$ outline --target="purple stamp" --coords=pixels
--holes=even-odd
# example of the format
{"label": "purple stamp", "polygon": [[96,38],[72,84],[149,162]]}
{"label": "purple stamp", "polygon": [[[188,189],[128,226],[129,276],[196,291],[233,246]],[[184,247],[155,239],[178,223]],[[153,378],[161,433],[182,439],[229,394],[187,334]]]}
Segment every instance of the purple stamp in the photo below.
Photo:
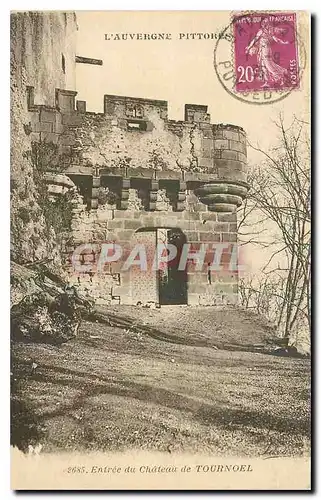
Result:
{"label": "purple stamp", "polygon": [[247,92],[272,90],[276,91],[291,90],[299,87],[299,66],[296,31],[296,13],[265,13],[255,13],[235,15],[233,19],[234,41],[235,91],[240,93]]}

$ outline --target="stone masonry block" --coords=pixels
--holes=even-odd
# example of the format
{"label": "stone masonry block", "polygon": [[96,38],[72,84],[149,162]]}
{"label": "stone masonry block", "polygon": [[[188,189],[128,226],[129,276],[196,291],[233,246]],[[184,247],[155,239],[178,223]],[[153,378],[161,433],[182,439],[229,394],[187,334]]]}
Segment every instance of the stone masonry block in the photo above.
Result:
{"label": "stone masonry block", "polygon": [[154,172],[155,177],[160,180],[164,179],[169,180],[169,179],[180,180],[182,177],[182,172],[178,171],[172,171],[168,170],[164,171],[159,170]]}
{"label": "stone masonry block", "polygon": [[142,224],[140,220],[132,220],[130,219],[126,220],[126,219],[122,222],[124,222],[124,229],[138,229],[142,227]]}
{"label": "stone masonry block", "polygon": [[203,148],[202,151],[202,158],[213,159],[215,156],[215,150],[213,149],[207,149]]}
{"label": "stone masonry block", "polygon": [[99,188],[97,187],[92,187],[92,198],[98,198],[99,194]]}
{"label": "stone masonry block", "polygon": [[206,286],[198,283],[191,283],[190,285],[189,283],[188,289],[189,293],[193,294],[194,293],[201,294],[206,293]]}
{"label": "stone masonry block", "polygon": [[33,142],[40,142],[40,133],[38,133],[32,132],[29,137],[32,143]]}
{"label": "stone masonry block", "polygon": [[220,222],[232,222],[236,223],[237,219],[237,217],[236,213],[218,213],[217,216],[217,220]]}
{"label": "stone masonry block", "polygon": [[129,295],[130,291],[130,290],[129,286],[125,286],[119,285],[121,286],[113,286],[112,289],[112,296],[117,296],[122,297],[126,295]]}
{"label": "stone masonry block", "polygon": [[109,220],[107,223],[107,228],[112,230],[119,229],[124,229],[124,220],[114,219],[113,220]]}
{"label": "stone masonry block", "polygon": [[198,212],[192,212],[186,211],[182,214],[184,218],[184,220],[200,220],[200,213]]}
{"label": "stone masonry block", "polygon": [[219,233],[205,232],[200,232],[199,234],[199,238],[201,242],[219,242],[221,241],[221,237]]}
{"label": "stone masonry block", "polygon": [[205,149],[213,149],[213,140],[209,138],[203,138],[202,141],[202,148]]}
{"label": "stone masonry block", "polygon": [[33,131],[36,132],[52,132],[53,130],[53,124],[49,122],[39,122],[41,121],[34,123],[33,127]]}
{"label": "stone masonry block", "polygon": [[179,225],[178,223],[178,219],[164,216],[160,217],[157,217],[154,223],[155,226],[164,227],[175,227]]}
{"label": "stone masonry block", "polygon": [[111,210],[105,210],[103,211],[97,211],[97,220],[100,222],[104,222],[111,221],[113,218],[113,211]]}
{"label": "stone masonry block", "polygon": [[117,219],[126,219],[130,218],[133,219],[133,218],[137,219],[141,217],[144,213],[145,212],[140,211],[136,211],[114,210],[114,218]]}
{"label": "stone masonry block", "polygon": [[32,125],[32,129],[34,129],[34,125],[39,122],[40,115],[39,111],[29,112],[31,127]]}
{"label": "stone masonry block", "polygon": [[120,276],[120,282],[122,286],[125,285],[125,286],[130,284],[131,282],[131,277],[130,272],[122,272]]}
{"label": "stone masonry block", "polygon": [[194,221],[195,227],[196,230],[198,231],[205,232],[212,231],[214,228],[217,222],[209,220],[207,221],[199,220],[201,221]]}
{"label": "stone masonry block", "polygon": [[208,221],[215,222],[217,219],[217,214],[214,212],[201,212],[201,220],[203,223]]}
{"label": "stone masonry block", "polygon": [[199,241],[199,236],[198,232],[190,231],[185,231],[185,233],[184,233],[189,243],[190,242],[195,242]]}
{"label": "stone masonry block", "polygon": [[110,271],[112,274],[112,275],[116,274],[120,274],[120,280],[121,284],[123,282],[123,278],[125,275],[129,275],[129,273],[127,272],[121,273],[123,265],[124,262],[121,260],[119,260],[111,263],[110,264]]}
{"label": "stone masonry block", "polygon": [[41,141],[48,143],[50,143],[57,144],[59,139],[59,135],[54,133],[48,132],[41,132],[40,137],[41,135]]}
{"label": "stone masonry block", "polygon": [[126,294],[120,298],[120,304],[125,305],[136,305],[137,301],[135,298],[135,295],[134,297],[130,296],[132,295]]}
{"label": "stone masonry block", "polygon": [[201,203],[197,203],[193,204],[193,212],[204,212],[204,208],[207,206],[205,205],[204,204],[200,202]]}
{"label": "stone masonry block", "polygon": [[235,272],[234,274],[230,272],[219,271],[212,270],[211,273],[211,279],[213,286],[215,282],[233,284],[237,283],[237,275]]}
{"label": "stone masonry block", "polygon": [[237,242],[237,233],[222,233],[222,242]]}
{"label": "stone masonry block", "polygon": [[209,128],[207,125],[205,126],[204,127],[202,123],[200,126],[204,138],[213,139],[213,132],[211,126]]}
{"label": "stone masonry block", "polygon": [[224,139],[215,139],[214,142],[214,149],[219,149],[223,150],[228,149],[233,149],[230,146],[229,141]]}
{"label": "stone masonry block", "polygon": [[50,111],[50,110],[41,109],[40,114],[40,120],[41,122],[45,122],[56,123],[56,111],[54,110]]}
{"label": "stone masonry block", "polygon": [[215,282],[213,285],[213,289],[215,292],[216,293],[224,295],[225,294],[233,294],[235,289],[235,286],[237,290],[237,285],[226,283]]}
{"label": "stone masonry block", "polygon": [[240,162],[235,160],[221,159],[216,159],[215,162],[219,170],[219,175],[220,177],[225,178],[227,174],[229,175],[233,174],[234,170],[235,171],[237,175],[239,171],[243,169],[243,164]]}
{"label": "stone masonry block", "polygon": [[213,159],[210,157],[201,157],[200,159],[199,157],[198,163],[199,167],[208,169],[213,167]]}
{"label": "stone masonry block", "polygon": [[189,275],[189,284],[196,284],[207,285],[208,283],[208,278],[207,273],[198,272],[194,272]]}
{"label": "stone masonry block", "polygon": [[198,230],[200,232],[206,232],[215,233],[216,231],[216,222],[214,221],[209,220],[207,221],[203,221],[196,225],[196,230]]}
{"label": "stone masonry block", "polygon": [[228,232],[228,227],[229,227],[227,222],[218,222],[215,226],[215,232]]}
{"label": "stone masonry block", "polygon": [[229,148],[227,148],[235,151],[238,151],[242,153],[246,153],[246,147],[244,143],[237,141],[229,140],[228,142],[229,144]]}
{"label": "stone masonry block", "polygon": [[163,227],[177,227],[179,228],[185,232],[186,230],[195,231],[195,229],[197,229],[194,221],[186,221],[178,220],[177,223],[173,222],[173,220],[169,218],[167,222],[165,218],[164,220]]}
{"label": "stone masonry block", "polygon": [[238,131],[239,136],[239,140],[242,142],[246,142],[246,132],[244,130],[240,129]]}
{"label": "stone masonry block", "polygon": [[126,178],[123,178],[122,181],[122,188],[126,190],[126,189],[130,189],[130,179]]}
{"label": "stone masonry block", "polygon": [[188,293],[188,297],[187,302],[188,300],[188,305],[195,306],[201,305],[200,304],[200,298],[198,294],[194,293]]}
{"label": "stone masonry block", "polygon": [[216,297],[212,294],[206,293],[205,295],[201,295],[200,297],[200,301],[199,305],[204,306],[210,306],[219,305],[218,298]]}
{"label": "stone masonry block", "polygon": [[63,114],[62,117],[62,123],[70,127],[77,127],[83,124],[83,114],[73,113],[71,114]]}
{"label": "stone masonry block", "polygon": [[236,130],[231,130],[223,129],[222,131],[222,135],[224,139],[229,139],[235,141],[239,141],[239,132]]}
{"label": "stone masonry block", "polygon": [[223,129],[221,128],[217,128],[214,124],[213,131],[213,136],[215,140],[217,139],[221,139],[225,138],[223,136]]}
{"label": "stone masonry block", "polygon": [[237,159],[242,162],[245,163],[247,163],[247,158],[246,154],[239,152],[237,152]]}
{"label": "stone masonry block", "polygon": [[73,146],[75,143],[75,138],[72,134],[68,133],[70,134],[62,134],[60,137],[59,141],[61,145],[66,146]]}
{"label": "stone masonry block", "polygon": [[237,293],[232,293],[234,294],[228,294],[228,295],[224,297],[225,301],[225,304],[230,305],[237,305],[239,301],[239,298]]}
{"label": "stone masonry block", "polygon": [[156,221],[156,217],[153,217],[149,215],[146,215],[141,217],[142,226],[147,227],[154,227],[157,225]]}
{"label": "stone masonry block", "polygon": [[65,128],[65,127],[62,123],[62,114],[58,112],[55,115],[56,120],[54,124],[53,123],[54,130],[56,133],[60,133],[61,134],[64,132]]}
{"label": "stone masonry block", "polygon": [[164,211],[158,211],[157,214],[158,218],[160,216],[164,216],[168,218],[178,219],[179,217],[179,220],[182,216],[176,212],[169,212],[162,210]]}
{"label": "stone masonry block", "polygon": [[118,241],[130,241],[134,232],[133,230],[121,230],[119,231],[115,230],[114,233]]}
{"label": "stone masonry block", "polygon": [[221,151],[221,158],[225,159],[238,160],[240,160],[239,159],[238,155],[241,154],[236,151],[224,150],[225,151]]}

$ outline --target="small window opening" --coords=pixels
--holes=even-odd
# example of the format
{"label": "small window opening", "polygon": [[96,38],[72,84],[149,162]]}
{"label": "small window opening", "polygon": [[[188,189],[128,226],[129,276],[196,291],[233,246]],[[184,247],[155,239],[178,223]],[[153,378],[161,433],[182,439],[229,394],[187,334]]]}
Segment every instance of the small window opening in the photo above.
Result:
{"label": "small window opening", "polygon": [[130,130],[135,130],[146,131],[147,127],[147,125],[145,121],[135,120],[127,120],[127,129]]}
{"label": "small window opening", "polygon": [[207,278],[208,284],[212,284],[212,279],[211,274],[210,263],[208,263]]}
{"label": "small window opening", "polygon": [[61,60],[62,70],[65,75],[65,58],[64,54],[61,54]]}

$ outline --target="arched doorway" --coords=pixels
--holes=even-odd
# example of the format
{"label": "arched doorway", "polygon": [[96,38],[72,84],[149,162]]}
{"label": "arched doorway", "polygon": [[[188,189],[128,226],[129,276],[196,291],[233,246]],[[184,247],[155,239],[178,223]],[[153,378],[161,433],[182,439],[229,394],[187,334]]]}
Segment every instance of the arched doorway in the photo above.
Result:
{"label": "arched doorway", "polygon": [[175,246],[177,250],[176,257],[165,266],[158,271],[158,279],[159,301],[160,305],[172,305],[187,304],[187,273],[186,269],[180,271],[178,268],[183,247],[186,242],[186,237],[182,231],[178,228],[166,229],[158,229],[158,241],[164,242]]}
{"label": "arched doorway", "polygon": [[[133,236],[131,244],[143,244],[146,250],[147,266],[147,270],[141,270],[138,266],[134,266],[130,271],[131,295],[133,304],[138,304],[155,303],[159,305],[172,305],[187,304],[187,271],[178,269],[183,246],[186,242],[186,237],[182,231],[178,228],[147,228],[138,229]],[[157,247],[162,244],[171,244],[175,246],[177,250],[176,257],[167,264],[156,265],[156,269],[153,269],[154,260],[157,253]]]}

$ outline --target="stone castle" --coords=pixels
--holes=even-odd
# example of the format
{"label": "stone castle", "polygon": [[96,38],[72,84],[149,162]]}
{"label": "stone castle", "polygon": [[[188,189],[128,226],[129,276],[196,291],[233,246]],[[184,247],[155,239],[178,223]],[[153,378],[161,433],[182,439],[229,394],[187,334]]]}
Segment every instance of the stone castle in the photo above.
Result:
{"label": "stone castle", "polygon": [[[206,105],[186,104],[184,121],[169,120],[167,101],[115,95],[104,95],[104,113],[87,112],[85,101],[76,100],[77,91],[56,87],[54,102],[43,104],[37,100],[37,90],[29,79],[26,96],[31,142],[57,144],[60,157],[64,158],[61,173],[47,172],[48,190],[54,198],[71,189],[77,190],[77,201],[72,208],[72,228],[64,249],[67,260],[77,246],[87,243],[115,242],[129,247],[136,242],[143,243],[152,251],[159,241],[173,243],[180,253],[183,243],[190,243],[197,249],[203,243],[225,243],[223,258],[228,259],[237,240],[237,210],[247,193],[246,172],[246,136],[244,130],[236,125],[212,124]],[[70,279],[101,303],[137,304],[141,303],[203,305],[233,304],[237,302],[237,272],[228,270],[226,266],[220,271],[211,271],[207,262],[200,270],[190,261],[185,271],[178,270],[176,265],[169,266],[166,271],[122,272],[119,261],[106,265],[103,273],[74,273],[69,260]],[[75,56],[74,62],[98,64],[103,62]],[[82,256],[85,262],[91,263],[96,257],[90,253]],[[61,63],[64,72],[66,63],[63,56]]]}

